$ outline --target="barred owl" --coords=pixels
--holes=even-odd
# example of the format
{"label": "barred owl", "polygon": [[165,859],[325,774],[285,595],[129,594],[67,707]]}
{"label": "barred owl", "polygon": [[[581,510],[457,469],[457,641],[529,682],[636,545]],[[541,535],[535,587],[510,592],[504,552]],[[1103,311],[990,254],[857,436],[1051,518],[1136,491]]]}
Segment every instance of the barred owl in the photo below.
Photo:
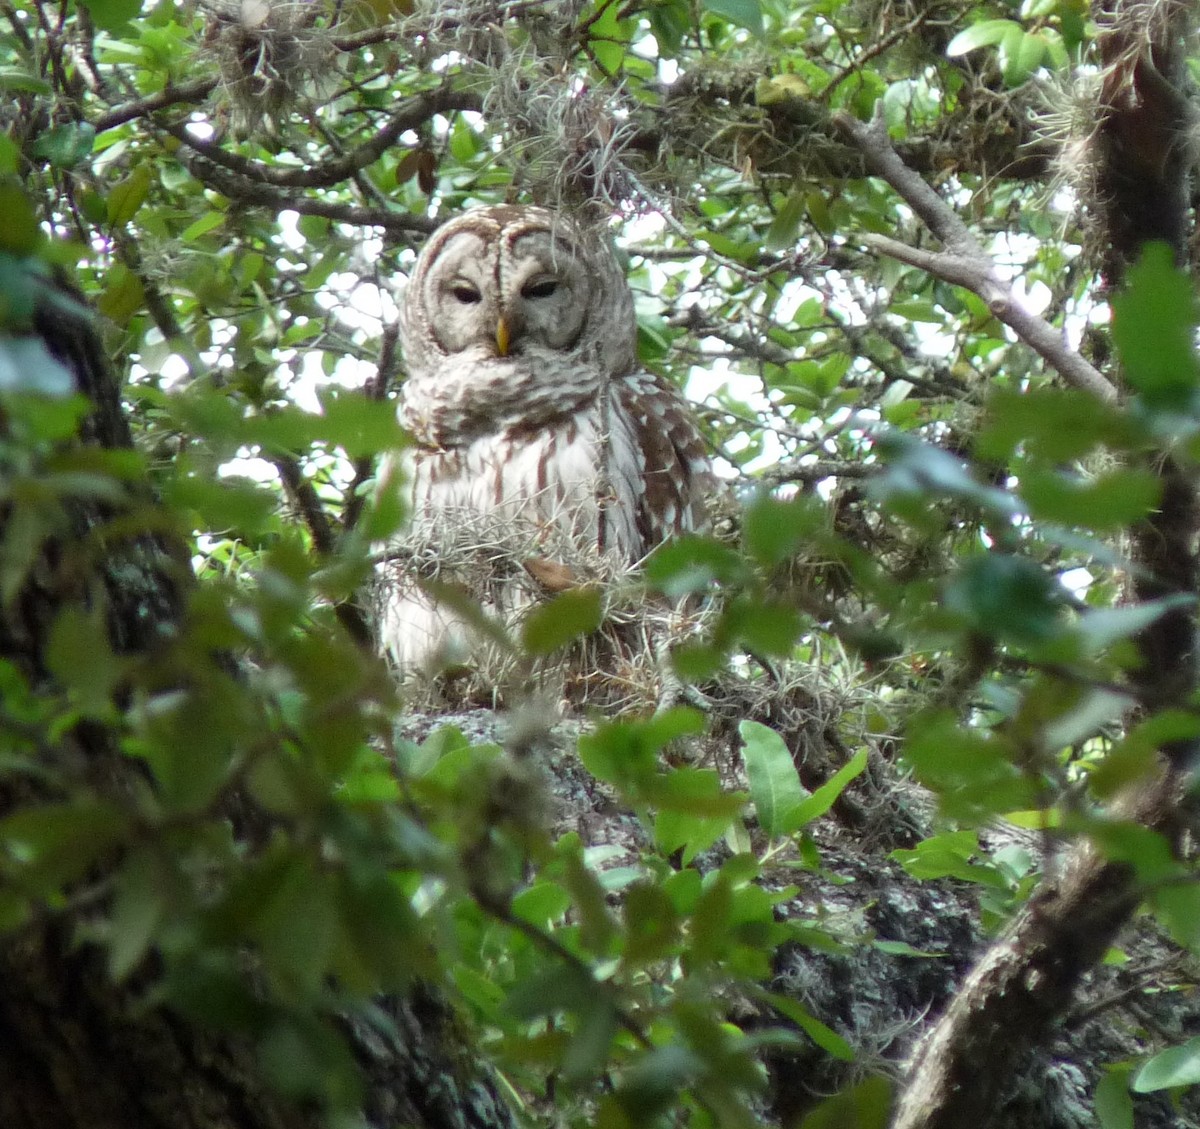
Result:
{"label": "barred owl", "polygon": [[[399,457],[399,474],[411,492],[411,527],[380,576],[379,627],[381,644],[402,670],[439,666],[449,651],[470,649],[470,630],[460,616],[417,583],[437,576],[446,559],[458,561],[448,574],[472,573],[474,594],[488,611],[509,622],[531,601],[529,578],[511,564],[592,557],[621,568],[635,564],[665,537],[697,526],[710,470],[704,444],[684,401],[672,387],[638,368],[633,296],[609,247],[565,215],[536,207],[496,206],[473,209],[447,222],[431,237],[415,264],[402,304],[400,326],[407,371],[399,412],[414,445]],[[472,546],[478,570],[454,546]]]}

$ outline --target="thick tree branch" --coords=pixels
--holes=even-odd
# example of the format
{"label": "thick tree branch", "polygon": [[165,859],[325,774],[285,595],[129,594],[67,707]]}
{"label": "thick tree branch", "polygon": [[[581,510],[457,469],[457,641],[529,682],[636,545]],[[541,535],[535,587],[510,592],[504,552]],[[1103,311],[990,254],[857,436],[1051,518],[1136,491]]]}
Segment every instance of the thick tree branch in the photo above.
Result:
{"label": "thick tree branch", "polygon": [[[193,1019],[155,998],[160,966],[149,959],[125,978],[115,977],[81,916],[54,905],[33,913],[20,930],[9,924],[0,940],[0,1125],[90,1129],[309,1129],[328,1122],[314,1106],[303,1106],[268,1084],[249,1019],[228,1030]],[[66,701],[66,691],[45,661],[51,633],[65,611],[105,593],[110,644],[124,665],[155,691],[167,684],[199,697],[230,676],[226,656],[209,654],[204,636],[183,644],[192,577],[186,548],[156,534],[141,509],[149,487],[132,480],[126,506],[113,494],[63,490],[61,527],[52,523],[27,578],[0,610],[0,654],[12,670],[6,695],[23,679],[42,701]],[[339,1016],[339,1026],[362,1077],[359,1123],[379,1128],[401,1124],[427,1129],[506,1129],[513,1121],[495,1080],[464,1045],[465,1033],[453,1009],[435,988],[416,982]],[[151,792],[150,778],[128,754],[128,732],[115,699],[111,713],[82,720],[67,714],[40,750],[36,769],[8,769],[0,782],[0,815],[37,814],[42,804],[30,806],[31,780],[57,801],[56,788],[69,785],[112,800],[112,810],[135,811],[134,795]],[[69,370],[94,407],[83,428],[85,443],[117,451],[132,444],[117,384],[91,320],[75,298],[48,284],[33,267],[34,330],[52,356]],[[231,824],[247,843],[271,821],[251,796],[239,795]],[[108,897],[110,868],[122,862],[114,845],[87,880]],[[104,543],[98,558],[75,558],[70,549],[90,538]],[[138,815],[140,834],[163,834],[164,825]],[[0,511],[0,532],[11,533],[12,506]],[[45,740],[48,718],[42,715],[35,731]],[[174,828],[190,827],[190,811]]]}
{"label": "thick tree branch", "polygon": [[289,191],[247,180],[208,159],[181,149],[177,155],[194,176],[208,187],[237,203],[268,208],[278,211],[291,210],[303,215],[312,215],[361,227],[379,227],[394,236],[431,233],[441,221],[407,211],[364,207],[316,198],[297,191]]}
{"label": "thick tree branch", "polygon": [[210,94],[220,81],[215,77],[198,80],[177,86],[171,85],[153,95],[117,106],[93,119],[92,124],[98,134],[104,131],[148,115],[175,104],[200,102]]}
{"label": "thick tree branch", "polygon": [[[948,1129],[988,1123],[996,1107],[998,1080],[1011,1073],[1022,1053],[1044,1041],[1054,1022],[1067,1011],[1084,975],[1096,965],[1146,893],[1132,867],[1105,855],[1094,843],[1076,846],[1058,882],[1046,883],[999,941],[987,951],[915,1055],[892,1129]],[[1158,77],[1180,90],[1187,77],[1179,47],[1195,29],[1190,7],[1133,2],[1117,8],[1102,39],[1111,54],[1108,78],[1121,69],[1119,87],[1102,92],[1099,109],[1100,165],[1096,176],[1104,206],[1107,280],[1115,286],[1147,240],[1167,239],[1182,259],[1185,249],[1188,166],[1177,144],[1178,108],[1173,99],[1159,97]],[[1194,538],[1200,519],[1192,474],[1169,457],[1155,466],[1162,490],[1158,508],[1132,530],[1133,588],[1139,600],[1196,592],[1199,574]],[[1164,613],[1136,639],[1142,661],[1130,675],[1143,705],[1189,703],[1196,693],[1195,607],[1190,603]],[[926,187],[913,185],[911,170],[899,169],[880,127],[838,122],[871,157],[873,167],[901,193],[947,246],[946,254],[926,258],[959,274],[933,273],[965,285],[979,263],[962,224]],[[1195,741],[1166,742],[1155,779],[1138,781],[1112,808],[1115,819],[1134,821],[1173,840],[1195,753]],[[1148,148],[1154,152],[1149,167],[1136,163]],[[1153,63],[1155,81],[1139,85]],[[1147,28],[1159,39],[1146,45]],[[915,261],[908,247],[902,261]]]}
{"label": "thick tree branch", "polygon": [[[1077,847],[1058,882],[1047,882],[965,979],[947,1011],[918,1048],[891,1129],[957,1129],[988,1124],[996,1107],[997,1090],[1016,1068],[1019,1059],[1046,1034],[1054,1020],[1067,1009],[1083,975],[1099,961],[1143,895],[1132,868],[1107,859],[1091,845]],[[1160,831],[1169,827],[1185,782],[1176,770],[1163,770],[1120,814]]]}
{"label": "thick tree branch", "polygon": [[868,234],[859,237],[868,247],[978,294],[997,318],[1009,326],[1021,340],[1035,350],[1068,384],[1106,400],[1116,399],[1116,386],[1064,342],[1060,332],[1021,305],[1009,285],[1000,279],[989,256],[960,218],[920,176],[904,164],[890,144],[882,118],[877,116],[869,126],[841,111],[833,116],[834,123],[862,152],[870,168],[893,187],[946,248],[940,253],[914,248],[884,236]]}
{"label": "thick tree branch", "polygon": [[461,110],[479,110],[481,103],[476,94],[443,86],[437,89],[405,99],[388,121],[372,138],[355,149],[327,162],[310,166],[278,167],[251,160],[198,137],[179,124],[166,125],[166,129],[177,139],[211,161],[250,181],[281,188],[317,188],[333,186],[373,163],[407,131],[423,124],[435,115]]}

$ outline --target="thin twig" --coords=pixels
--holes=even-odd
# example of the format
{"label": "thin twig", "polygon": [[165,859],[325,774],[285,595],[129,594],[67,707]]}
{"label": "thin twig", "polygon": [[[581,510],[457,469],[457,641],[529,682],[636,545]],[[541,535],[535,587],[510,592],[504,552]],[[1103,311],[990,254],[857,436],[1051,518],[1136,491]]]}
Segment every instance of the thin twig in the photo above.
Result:
{"label": "thin twig", "polygon": [[[337,547],[333,524],[310,480],[304,476],[298,460],[292,454],[276,453],[271,459],[289,496],[300,511],[312,538],[314,547],[320,557],[326,558],[332,555]],[[333,612],[352,640],[365,651],[374,651],[372,632],[363,610],[350,598],[333,603]]]}
{"label": "thin twig", "polygon": [[[375,374],[368,380],[363,393],[369,400],[380,402],[386,399],[394,373],[399,330],[399,323],[394,321],[384,326]],[[371,456],[362,456],[355,460],[353,478],[347,490],[342,523],[345,532],[355,528],[360,517],[363,505],[362,487],[374,472],[375,458]]]}
{"label": "thin twig", "polygon": [[927,21],[930,15],[930,11],[922,11],[914,19],[899,27],[855,56],[848,64],[835,74],[827,86],[822,89],[819,96],[821,102],[828,104],[837,87],[852,74],[861,73],[864,64],[884,53],[892,46],[910,37]]}

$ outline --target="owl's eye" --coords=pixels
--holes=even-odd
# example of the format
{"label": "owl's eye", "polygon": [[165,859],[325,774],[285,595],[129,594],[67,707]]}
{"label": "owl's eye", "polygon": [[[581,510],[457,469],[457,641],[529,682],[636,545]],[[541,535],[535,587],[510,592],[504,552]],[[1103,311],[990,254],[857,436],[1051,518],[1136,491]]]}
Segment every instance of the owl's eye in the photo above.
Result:
{"label": "owl's eye", "polygon": [[474,304],[481,301],[481,294],[475,286],[467,282],[459,280],[453,283],[450,288],[450,292],[457,301],[466,304]]}
{"label": "owl's eye", "polygon": [[522,289],[522,296],[527,299],[541,299],[550,297],[555,293],[558,287],[558,281],[554,278],[537,278],[526,284]]}

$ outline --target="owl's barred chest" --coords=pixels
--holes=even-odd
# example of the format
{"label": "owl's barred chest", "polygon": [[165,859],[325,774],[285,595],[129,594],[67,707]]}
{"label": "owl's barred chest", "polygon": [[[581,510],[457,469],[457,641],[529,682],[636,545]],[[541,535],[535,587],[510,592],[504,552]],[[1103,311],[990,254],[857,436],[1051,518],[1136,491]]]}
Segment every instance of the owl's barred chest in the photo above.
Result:
{"label": "owl's barred chest", "polygon": [[538,429],[551,430],[594,409],[606,382],[604,376],[589,364],[563,365],[561,357],[536,355],[502,358],[489,354],[486,349],[473,348],[465,351],[453,365],[440,365],[430,371],[410,376],[401,410],[401,420],[418,438],[434,447],[459,448],[490,438],[498,439]]}
{"label": "owl's barred chest", "polygon": [[637,555],[630,492],[633,468],[610,467],[611,435],[598,405],[593,406],[538,428],[515,425],[498,434],[482,434],[466,445],[420,452],[412,468],[414,520],[425,524],[454,522],[457,514],[465,520],[482,517],[511,527],[516,538],[525,539],[532,530],[567,533],[573,542],[631,559]]}

